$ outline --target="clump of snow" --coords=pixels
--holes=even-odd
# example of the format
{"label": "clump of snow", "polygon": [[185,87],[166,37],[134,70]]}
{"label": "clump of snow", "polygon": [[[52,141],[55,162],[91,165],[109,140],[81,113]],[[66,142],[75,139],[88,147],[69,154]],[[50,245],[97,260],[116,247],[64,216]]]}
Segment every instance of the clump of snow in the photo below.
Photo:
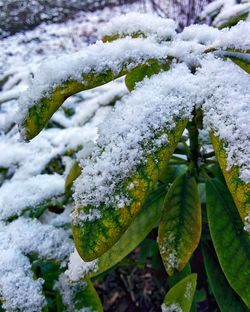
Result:
{"label": "clump of snow", "polygon": [[[75,308],[76,305],[78,305],[78,301],[75,297],[77,293],[87,287],[87,286],[86,282],[82,281],[77,283],[73,283],[68,280],[66,275],[63,272],[59,277],[58,281],[55,283],[54,288],[55,290],[59,290],[62,298],[63,303],[66,307],[68,312],[69,311],[74,312],[79,312],[80,310]],[[90,312],[93,309],[86,307]]]}
{"label": "clump of snow", "polygon": [[79,255],[76,249],[75,249],[73,253],[70,255],[69,260],[68,268],[65,272],[65,273],[71,281],[75,282],[84,279],[85,276],[90,272],[94,272],[98,271],[98,260],[94,260],[90,262],[85,262]]}
{"label": "clump of snow", "polygon": [[25,208],[29,208],[37,206],[52,197],[62,194],[64,191],[64,180],[61,175],[56,174],[52,175],[38,175],[30,178],[26,180],[17,180],[6,182],[0,189],[0,220],[4,220],[16,215],[20,215]]}
{"label": "clump of snow", "polygon": [[244,226],[244,230],[250,233],[250,214],[248,214],[245,218]]}
{"label": "clump of snow", "polygon": [[37,254],[40,258],[62,260],[66,259],[73,248],[73,243],[69,238],[69,234],[61,229],[57,229],[49,225],[42,225],[38,220],[25,219],[21,217],[9,224],[0,223],[0,251],[1,255],[0,268],[0,295],[3,299],[3,306],[8,311],[15,311],[19,309],[26,312],[40,311],[45,303],[45,299],[42,293],[42,279],[34,280],[32,275],[30,263],[26,255],[33,254]]}
{"label": "clump of snow", "polygon": [[176,34],[175,29],[177,28],[177,24],[172,19],[162,18],[156,15],[150,14],[143,14],[135,12],[131,12],[124,15],[122,15],[119,17],[112,18],[109,23],[100,28],[99,34],[102,36],[108,35],[111,36],[117,34],[121,35],[126,35],[143,34],[147,36],[151,36],[155,37],[160,40],[168,40],[174,38]]}
{"label": "clump of snow", "polygon": [[43,281],[40,279],[34,280],[32,276],[31,266],[27,257],[24,256],[19,250],[11,249],[1,250],[0,278],[0,297],[2,302],[2,307],[7,311],[17,311],[17,310],[30,312],[37,311],[41,311],[43,306],[45,305],[45,299],[42,293],[42,285]]}
{"label": "clump of snow", "polygon": [[162,312],[183,312],[183,310],[179,304],[178,303],[166,304],[165,303],[161,305],[161,308]]}
{"label": "clump of snow", "polygon": [[249,50],[250,48],[250,38],[249,34],[250,30],[250,22],[245,22],[241,21],[235,26],[229,29],[229,28],[222,29],[220,32],[221,34],[218,40],[216,40],[212,46],[216,48],[225,48],[223,49],[229,48],[240,49],[244,51],[245,50]]}
{"label": "clump of snow", "polygon": [[195,41],[198,43],[206,45],[210,45],[211,44],[220,37],[221,32],[218,29],[210,27],[207,25],[191,25],[187,27],[177,36],[181,39],[187,41]]}

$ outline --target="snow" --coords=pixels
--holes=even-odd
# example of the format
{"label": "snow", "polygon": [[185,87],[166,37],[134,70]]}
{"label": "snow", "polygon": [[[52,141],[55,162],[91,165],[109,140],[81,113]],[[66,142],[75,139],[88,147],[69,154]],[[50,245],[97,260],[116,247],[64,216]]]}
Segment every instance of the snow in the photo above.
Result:
{"label": "snow", "polygon": [[30,263],[26,255],[37,253],[41,258],[61,260],[64,260],[73,249],[73,242],[69,239],[68,235],[64,230],[55,228],[49,225],[43,225],[38,221],[20,217],[9,224],[0,223],[0,251],[1,255],[0,268],[0,297],[4,297],[3,307],[8,311],[15,311],[18,309],[29,312],[37,311],[41,311],[42,307],[45,302],[45,299],[42,293],[42,279],[34,280],[32,275]]}
{"label": "snow", "polygon": [[225,23],[232,18],[243,15],[250,12],[250,3],[244,3],[240,4],[234,5],[230,7],[225,7],[216,17],[213,22],[213,25],[217,27],[219,27],[223,25]]}
{"label": "snow", "polygon": [[235,26],[229,29],[228,28],[221,30],[221,34],[218,40],[217,40],[213,43],[212,47],[219,48],[224,48],[222,49],[230,48],[239,49],[245,51],[250,49],[250,35],[249,37],[250,29],[250,22],[246,22],[242,21]]}
{"label": "snow", "polygon": [[165,303],[161,305],[161,308],[162,312],[183,312],[183,310],[179,304],[178,303],[166,304]]}
{"label": "snow", "polygon": [[[86,282],[82,281],[77,283],[72,283],[68,280],[66,275],[63,272],[59,277],[58,281],[55,283],[54,288],[55,290],[59,290],[62,297],[63,304],[67,307],[67,311],[78,312],[79,312],[79,309],[74,308],[79,304],[78,302],[75,298],[76,294],[80,291],[83,292],[84,288],[88,287],[87,286]],[[83,311],[90,312],[92,311],[92,309],[87,307],[88,308],[83,308]]]}
{"label": "snow", "polygon": [[191,25],[187,27],[179,34],[179,38],[186,41],[190,41],[192,40],[198,43],[208,45],[212,44],[215,40],[219,39],[221,33],[218,29],[210,27],[207,25]]}
{"label": "snow", "polygon": [[41,311],[45,303],[45,299],[42,293],[42,280],[40,279],[34,280],[32,276],[31,267],[28,258],[23,255],[20,251],[13,249],[9,249],[5,250],[1,250],[0,280],[0,296],[4,297],[3,308],[7,311],[15,311],[18,309],[29,312],[37,311]]}
{"label": "snow", "polygon": [[45,202],[45,201],[63,193],[64,191],[64,180],[61,176],[57,174],[51,175],[44,174],[31,177],[25,180],[17,180],[6,182],[0,189],[0,220],[4,220],[14,216],[20,215],[24,209],[35,207]]}
{"label": "snow", "polygon": [[119,17],[115,17],[110,20],[110,22],[105,25],[101,28],[99,32],[100,36],[111,36],[117,34],[121,36],[128,35],[143,34],[147,36],[152,36],[159,40],[168,40],[174,38],[176,34],[175,29],[177,28],[177,24],[171,19],[162,18],[158,16],[151,14],[144,14],[135,12],[131,12],[126,14]]}
{"label": "snow", "polygon": [[90,262],[85,262],[79,255],[76,249],[75,249],[73,253],[70,255],[69,260],[68,268],[65,272],[65,273],[71,281],[75,282],[84,279],[84,277],[88,275],[89,272],[96,272],[98,269],[98,260],[94,260]]}

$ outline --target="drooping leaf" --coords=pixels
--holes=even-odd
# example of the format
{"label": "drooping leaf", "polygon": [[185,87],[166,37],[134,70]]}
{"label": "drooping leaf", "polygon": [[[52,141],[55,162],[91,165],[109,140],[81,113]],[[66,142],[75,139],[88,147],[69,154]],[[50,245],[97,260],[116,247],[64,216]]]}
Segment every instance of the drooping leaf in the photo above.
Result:
{"label": "drooping leaf", "polygon": [[249,308],[250,306],[250,237],[247,232],[243,230],[243,225],[230,193],[225,185],[215,178],[210,180],[206,184],[207,210],[209,227],[213,243],[222,269],[230,285],[238,294]]}
{"label": "drooping leaf", "polygon": [[225,57],[230,59],[236,64],[239,66],[245,71],[250,74],[250,55],[249,53],[245,53],[233,51],[219,51],[215,52],[215,55],[222,57]]}
{"label": "drooping leaf", "polygon": [[228,187],[233,197],[235,203],[246,229],[250,228],[249,221],[248,219],[250,215],[250,184],[243,181],[240,177],[239,168],[234,165],[229,171],[227,168],[227,154],[223,146],[223,142],[216,136],[211,132],[211,141],[213,145],[216,157],[222,170],[224,176]]}
{"label": "drooping leaf", "polygon": [[166,270],[169,275],[173,275],[176,270],[181,271],[186,264],[199,243],[201,232],[201,208],[198,190],[195,178],[187,173],[176,178],[176,179],[170,188],[165,199],[164,206],[161,217],[161,221],[159,227],[159,235],[158,240],[160,251]]}
{"label": "drooping leaf", "polygon": [[135,87],[136,83],[141,81],[146,77],[150,77],[155,74],[157,74],[162,70],[166,71],[170,69],[170,68],[169,64],[162,60],[163,61],[154,60],[150,60],[146,63],[138,66],[128,73],[125,78],[125,82],[127,87],[129,91],[132,91]]}
{"label": "drooping leaf", "polygon": [[196,287],[197,274],[193,273],[184,278],[169,290],[164,299],[164,302],[162,306],[162,311],[165,312],[170,311],[185,312],[189,312],[191,308],[192,303]]}
{"label": "drooping leaf", "polygon": [[[65,71],[61,76],[59,80],[56,76],[52,84],[47,85],[47,81],[39,81],[39,77],[36,73],[34,82],[40,85],[41,89],[33,101],[31,95],[21,98],[22,101],[29,101],[25,103],[27,110],[25,117],[18,123],[21,129],[21,133],[24,139],[28,141],[35,137],[47,124],[49,120],[52,116],[59,108],[68,97],[79,92],[100,86],[126,74],[139,65],[156,58],[162,59],[165,55],[165,48],[156,43],[147,42],[147,39],[137,39],[125,38],[118,41],[104,44],[100,47],[96,45],[88,47],[83,55],[83,60],[78,64],[80,56],[76,56],[76,60],[72,59],[72,68],[81,66],[73,73]],[[110,60],[110,52],[112,48],[121,52],[121,48],[126,49],[126,53],[118,53]],[[31,92],[29,88],[27,92],[33,93],[34,86],[31,84]],[[155,45],[155,49],[148,50],[150,45]],[[161,58],[160,55],[158,48],[163,53]],[[142,53],[139,59],[137,52]],[[76,71],[78,74],[76,79]],[[62,58],[61,62],[65,61]]]}
{"label": "drooping leaf", "polygon": [[215,254],[205,244],[202,249],[205,262],[205,267],[210,287],[222,312],[244,312],[249,311],[238,295],[234,291],[229,284],[221,269]]}
{"label": "drooping leaf", "polygon": [[[99,257],[103,254],[117,242],[136,216],[146,199],[154,188],[159,177],[160,172],[166,169],[169,160],[185,128],[187,121],[185,120],[180,120],[175,127],[168,135],[168,142],[165,146],[158,148],[154,154],[147,156],[146,162],[140,165],[132,176],[124,180],[123,183],[124,189],[129,189],[129,185],[134,184],[133,188],[129,190],[129,196],[132,200],[130,204],[124,208],[112,209],[103,205],[100,208],[101,216],[92,222],[88,222],[83,225],[77,224],[73,224],[73,234],[76,247],[81,257],[86,261],[90,261]],[[90,209],[87,206],[85,209]],[[84,206],[82,209],[84,211]]]}

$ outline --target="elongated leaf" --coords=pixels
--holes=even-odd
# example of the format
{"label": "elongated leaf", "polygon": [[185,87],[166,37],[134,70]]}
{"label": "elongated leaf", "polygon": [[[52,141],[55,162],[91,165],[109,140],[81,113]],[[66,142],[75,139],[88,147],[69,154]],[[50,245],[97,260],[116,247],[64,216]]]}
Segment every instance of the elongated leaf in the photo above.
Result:
{"label": "elongated leaf", "polygon": [[208,277],[209,284],[219,306],[222,312],[243,312],[249,311],[240,298],[234,291],[229,284],[221,269],[215,254],[207,247],[204,244],[203,249],[203,256],[204,256],[206,272]]}
{"label": "elongated leaf", "polygon": [[245,182],[240,179],[239,169],[237,166],[233,166],[230,170],[227,170],[227,154],[223,146],[223,142],[217,137],[212,133],[210,135],[216,156],[221,168],[226,181],[228,187],[231,193],[242,220],[245,225],[246,230],[250,229],[250,224],[248,219],[250,215],[250,184]]}
{"label": "elongated leaf", "polygon": [[147,235],[154,227],[160,219],[160,214],[164,199],[166,191],[166,187],[163,187],[152,193],[134,220],[129,227],[116,244],[99,258],[98,259],[98,268],[95,272],[91,272],[91,276],[96,276],[110,268],[119,262],[133,250]]}
{"label": "elongated leaf", "polygon": [[250,55],[249,53],[245,53],[232,51],[219,51],[215,52],[215,55],[222,57],[226,57],[231,59],[233,62],[239,66],[245,71],[250,74]]}
{"label": "elongated leaf", "polygon": [[[185,128],[187,121],[183,120],[178,122],[176,127],[168,134],[168,144],[158,149],[154,154],[147,156],[146,162],[140,165],[132,176],[123,181],[124,189],[129,189],[128,185],[134,184],[133,188],[129,190],[129,197],[132,199],[130,205],[119,209],[111,209],[103,205],[100,207],[101,217],[91,222],[86,222],[82,225],[77,224],[73,224],[73,234],[76,247],[81,257],[86,261],[90,261],[99,257],[117,242],[136,216],[146,199],[154,188],[159,177],[160,172],[166,168],[169,160]],[[89,207],[81,207],[76,210],[82,212],[89,212]]]}
{"label": "elongated leaf", "polygon": [[163,312],[167,311],[188,312],[190,311],[195,291],[196,287],[197,274],[193,273],[184,278],[169,290],[164,299],[164,302],[162,306],[162,310]]}
{"label": "elongated leaf", "polygon": [[138,66],[126,75],[125,80],[126,85],[129,91],[132,91],[135,87],[136,83],[143,80],[146,77],[150,77],[155,74],[157,74],[162,70],[168,71],[170,68],[169,64],[165,61],[151,60],[150,60],[146,63]]}
{"label": "elongated leaf", "polygon": [[169,275],[173,275],[176,270],[181,271],[186,264],[199,243],[201,232],[201,209],[197,185],[194,177],[189,176],[187,173],[178,177],[170,188],[166,197],[159,227],[159,235],[158,240],[160,251],[166,270]]}
{"label": "elongated leaf", "polygon": [[208,219],[209,227],[213,243],[222,269],[230,285],[238,294],[249,308],[250,306],[250,237],[246,231],[244,231],[243,226],[231,195],[226,186],[215,178],[210,180],[206,184],[207,208]]}
{"label": "elongated leaf", "polygon": [[[103,44],[101,47],[97,45],[88,47],[82,57],[82,61],[79,60],[79,55],[71,59],[72,65],[69,64],[69,58],[66,65],[70,67],[69,71],[63,71],[60,79],[52,73],[55,81],[51,77],[52,83],[47,85],[47,81],[39,81],[39,75],[35,74],[34,82],[27,91],[27,97],[22,97],[22,101],[29,101],[23,105],[28,107],[26,115],[20,122],[20,126],[22,135],[25,140],[30,140],[36,136],[47,124],[49,120],[52,116],[69,96],[79,92],[100,86],[126,74],[140,64],[143,64],[149,60],[161,58],[165,57],[166,52],[165,48],[156,43],[148,42],[147,39],[137,39],[125,38],[115,42]],[[34,97],[34,102],[31,98],[34,92],[35,84],[39,85],[41,90]],[[120,51],[120,53],[110,54],[111,49]],[[126,49],[126,53],[121,53],[122,49]],[[71,72],[75,67],[75,72]],[[59,59],[57,62],[64,61]]]}

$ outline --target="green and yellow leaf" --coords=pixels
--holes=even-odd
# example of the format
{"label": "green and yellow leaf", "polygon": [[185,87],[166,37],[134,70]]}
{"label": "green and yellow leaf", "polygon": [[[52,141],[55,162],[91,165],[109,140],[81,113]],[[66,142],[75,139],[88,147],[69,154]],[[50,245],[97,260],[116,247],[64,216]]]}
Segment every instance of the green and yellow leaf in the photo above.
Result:
{"label": "green and yellow leaf", "polygon": [[169,311],[188,312],[191,310],[191,307],[196,287],[197,274],[193,273],[184,278],[169,290],[164,299],[164,302],[162,306],[162,311],[165,312]]}
{"label": "green and yellow leaf", "polygon": [[[131,204],[123,208],[115,209],[111,209],[102,205],[98,208],[101,213],[101,217],[95,220],[95,222],[87,222],[82,225],[78,224],[73,224],[73,234],[76,247],[81,257],[86,261],[90,261],[99,257],[115,244],[126,230],[140,210],[151,191],[153,191],[159,178],[160,172],[166,169],[168,162],[175,149],[188,121],[186,120],[182,120],[177,123],[177,125],[168,135],[168,144],[165,146],[158,149],[154,154],[147,156],[146,162],[140,165],[132,176],[123,181],[123,186],[124,190],[128,190],[132,182],[134,188],[129,190],[128,194],[131,199]],[[74,210],[78,213],[89,213],[93,207],[78,207]]]}
{"label": "green and yellow leaf", "polygon": [[201,208],[197,184],[194,177],[191,176],[187,173],[186,173],[176,178],[176,179],[170,188],[165,199],[164,206],[159,227],[159,231],[158,242],[160,251],[166,270],[169,275],[173,275],[176,270],[181,271],[188,261],[196,248],[199,242],[201,234]]}
{"label": "green and yellow leaf", "polygon": [[125,257],[137,246],[142,242],[147,235],[156,225],[160,218],[160,214],[162,207],[166,191],[166,186],[165,186],[158,189],[151,194],[136,217],[126,231],[111,249],[110,249],[99,258],[98,259],[98,268],[95,272],[91,272],[91,276],[95,276],[107,270],[119,262]]}
{"label": "green and yellow leaf", "polygon": [[213,145],[216,157],[222,170],[224,176],[228,187],[233,197],[235,203],[246,229],[250,228],[248,219],[250,215],[250,184],[245,182],[241,180],[240,175],[239,168],[234,165],[229,171],[227,168],[227,154],[224,148],[223,143],[219,138],[220,137],[215,136],[213,132],[211,132],[210,137],[211,137],[211,141]]}
{"label": "green and yellow leaf", "polygon": [[225,185],[215,178],[216,179],[210,179],[206,184],[207,211],[209,228],[217,256],[222,269],[230,285],[242,299],[249,308],[250,306],[250,237],[247,232],[243,229],[243,225],[230,193]]}

